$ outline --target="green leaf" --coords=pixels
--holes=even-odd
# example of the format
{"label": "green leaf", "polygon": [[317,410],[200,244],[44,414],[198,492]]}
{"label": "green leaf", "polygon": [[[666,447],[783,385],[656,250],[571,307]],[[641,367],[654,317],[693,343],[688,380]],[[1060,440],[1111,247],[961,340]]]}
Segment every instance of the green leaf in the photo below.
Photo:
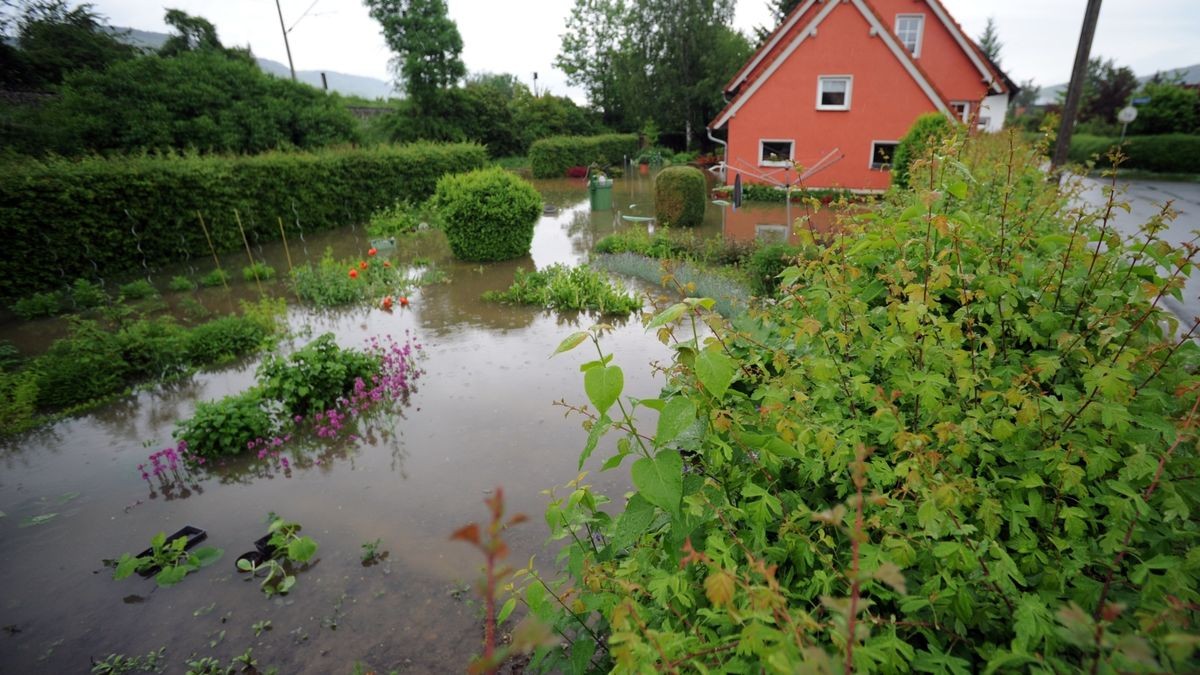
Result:
{"label": "green leaf", "polygon": [[292,561],[300,563],[308,562],[316,553],[318,545],[311,537],[304,536],[293,540],[287,545],[288,556]]}
{"label": "green leaf", "polygon": [[707,350],[702,352],[696,357],[695,364],[696,375],[706,390],[715,398],[719,399],[723,397],[731,382],[736,369],[732,360],[721,352]]}
{"label": "green leaf", "polygon": [[623,388],[623,373],[618,366],[592,368],[585,373],[584,380],[585,390],[589,399],[596,408],[598,413],[602,415],[616,402]]}
{"label": "green leaf", "polygon": [[51,513],[47,514],[44,514],[27,518],[20,523],[19,528],[23,528],[41,525],[55,518],[59,514],[55,513]]}
{"label": "green leaf", "polygon": [[650,321],[646,326],[646,330],[657,328],[676,321],[688,310],[688,305],[681,302],[674,305],[661,312]]}
{"label": "green leaf", "polygon": [[587,441],[584,449],[579,458],[579,468],[581,471],[585,463],[595,449],[601,437],[611,428],[612,422],[608,415],[604,415],[598,420],[594,421],[588,435]]}
{"label": "green leaf", "polygon": [[223,550],[215,547],[203,547],[195,550],[192,554],[196,560],[197,567],[206,567],[218,561],[223,555]]}
{"label": "green leaf", "polygon": [[497,625],[502,624],[509,616],[515,608],[516,604],[516,598],[514,597],[508,599],[503,605],[496,618]]}
{"label": "green leaf", "polygon": [[294,575],[285,575],[279,585],[278,589],[278,593],[285,594],[295,585],[296,579]]}
{"label": "green leaf", "polygon": [[667,401],[659,417],[655,441],[657,445],[662,446],[675,439],[681,433],[694,423],[696,416],[696,405],[689,399],[682,396],[676,396]]}
{"label": "green leaf", "polygon": [[127,553],[122,555],[117,564],[113,577],[114,580],[120,580],[128,577],[136,571],[140,560]]}
{"label": "green leaf", "polygon": [[163,569],[156,575],[155,580],[159,587],[169,587],[179,583],[185,578],[188,572],[187,568],[183,566],[171,566]]}
{"label": "green leaf", "polygon": [[570,335],[560,343],[551,356],[571,350],[588,339],[588,333],[584,331],[580,331]]}
{"label": "green leaf", "polygon": [[646,500],[640,493],[635,493],[629,500],[624,511],[617,520],[610,542],[614,550],[621,550],[633,544],[640,536],[644,534],[652,522],[656,513],[653,505]]}
{"label": "green leaf", "polygon": [[964,181],[959,181],[947,186],[947,191],[958,199],[965,199],[967,195],[968,187],[967,183]]}
{"label": "green leaf", "polygon": [[631,470],[633,482],[642,496],[649,502],[673,514],[678,514],[683,489],[682,472],[682,459],[678,452],[671,450],[662,450],[653,458],[641,458],[634,463]]}
{"label": "green leaf", "polygon": [[582,636],[576,638],[571,646],[570,661],[570,673],[587,673],[597,647],[594,640],[586,636]]}

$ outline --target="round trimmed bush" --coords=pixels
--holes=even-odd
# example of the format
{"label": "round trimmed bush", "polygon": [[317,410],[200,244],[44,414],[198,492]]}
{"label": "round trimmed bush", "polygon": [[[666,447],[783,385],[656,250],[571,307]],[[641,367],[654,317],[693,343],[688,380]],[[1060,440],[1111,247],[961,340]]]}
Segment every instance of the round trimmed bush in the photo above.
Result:
{"label": "round trimmed bush", "polygon": [[950,120],[943,114],[934,112],[924,114],[918,117],[905,135],[899,142],[894,152],[892,168],[892,181],[895,186],[905,188],[910,186],[909,178],[911,165],[914,161],[925,157],[931,147],[938,145],[942,140],[954,132],[954,128]]}
{"label": "round trimmed bush", "polygon": [[529,254],[535,225],[542,211],[542,198],[530,183],[500,168],[494,168],[444,176],[437,183],[433,203],[443,220],[445,233],[455,257],[468,261],[493,261],[517,258]]}
{"label": "round trimmed bush", "polygon": [[685,166],[663,168],[658,174],[655,180],[655,213],[658,222],[663,225],[688,227],[698,225],[702,222],[706,206],[707,197],[706,193],[707,185],[703,172],[697,168]]}

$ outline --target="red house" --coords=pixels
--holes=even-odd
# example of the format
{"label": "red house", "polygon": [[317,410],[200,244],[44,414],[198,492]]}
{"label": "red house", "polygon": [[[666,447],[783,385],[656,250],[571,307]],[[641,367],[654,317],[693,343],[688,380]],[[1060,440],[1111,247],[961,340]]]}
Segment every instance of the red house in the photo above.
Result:
{"label": "red house", "polygon": [[773,184],[874,191],[886,189],[890,181],[889,165],[896,144],[919,114],[937,111],[989,131],[1001,130],[1010,94],[1015,93],[1015,86],[981,51],[937,0],[802,0],[725,88],[726,106],[709,126],[710,137],[725,132],[727,179],[731,183],[739,173],[743,181]]}

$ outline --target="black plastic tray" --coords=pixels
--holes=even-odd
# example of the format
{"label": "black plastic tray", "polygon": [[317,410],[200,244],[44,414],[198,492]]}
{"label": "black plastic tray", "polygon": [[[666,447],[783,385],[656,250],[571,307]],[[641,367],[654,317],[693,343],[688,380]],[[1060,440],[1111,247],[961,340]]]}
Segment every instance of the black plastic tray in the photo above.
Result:
{"label": "black plastic tray", "polygon": [[[182,528],[166,538],[165,543],[170,543],[180,538],[187,537],[187,542],[183,550],[189,550],[208,537],[206,531],[189,525]],[[161,568],[157,566],[149,569],[138,571],[140,575],[147,578],[157,574]],[[153,553],[153,548],[147,548],[135,557],[142,558],[152,557]]]}

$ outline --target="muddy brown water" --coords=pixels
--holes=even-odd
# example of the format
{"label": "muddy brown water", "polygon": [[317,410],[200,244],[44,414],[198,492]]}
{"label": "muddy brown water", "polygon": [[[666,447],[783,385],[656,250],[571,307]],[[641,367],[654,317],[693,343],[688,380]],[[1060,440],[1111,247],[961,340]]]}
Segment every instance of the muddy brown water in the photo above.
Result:
{"label": "muddy brown water", "polygon": [[[520,566],[536,555],[539,569],[553,574],[554,544],[546,541],[544,491],[574,479],[585,433],[554,401],[586,402],[578,366],[595,355],[584,348],[548,359],[561,338],[596,321],[591,317],[484,303],[479,294],[508,286],[515,268],[580,262],[599,238],[628,225],[616,214],[647,215],[652,211],[649,179],[637,176],[615,182],[613,211],[590,212],[583,181],[539,181],[536,186],[559,211],[539,220],[530,259],[481,266],[455,263],[435,236],[401,246],[395,258],[431,257],[452,280],[414,293],[411,308],[390,314],[371,308],[316,312],[291,302],[287,321],[297,334],[291,346],[328,330],[345,346],[360,346],[371,335],[411,336],[423,346],[422,373],[406,406],[374,425],[362,442],[328,445],[299,440],[288,447],[294,466],[285,472],[248,457],[197,474],[192,485],[163,493],[141,480],[137,468],[153,450],[169,445],[174,423],[190,415],[196,404],[250,387],[257,358],[141,392],[26,436],[0,449],[0,673],[83,673],[109,653],[142,654],[165,647],[169,672],[180,672],[191,655],[230,659],[251,647],[259,665],[288,673],[349,673],[356,661],[383,671],[461,672],[481,644],[481,602],[466,586],[477,578],[482,561],[472,549],[447,537],[460,525],[485,519],[484,497],[502,485],[510,513],[525,512],[532,520],[510,531],[511,563]],[[263,534],[268,511],[300,522],[321,548],[288,596],[269,598],[235,569],[235,559]],[[142,550],[157,531],[172,532],[186,524],[208,530],[207,544],[224,549],[224,558],[166,590],[138,577],[115,582],[101,560]],[[619,323],[603,343],[625,370],[627,396],[654,397],[661,386],[648,365],[670,355],[635,319]],[[183,314],[186,296],[219,313],[259,294],[256,288],[239,280],[245,253],[225,255],[222,264],[235,273],[233,288],[164,295],[170,310]],[[290,239],[293,260],[317,259],[328,245],[339,256],[361,255],[369,241],[361,226]],[[0,325],[0,336],[32,352],[63,331],[61,320]],[[596,473],[613,448],[606,446],[594,453],[588,481],[617,500],[629,488],[627,469]],[[782,206],[741,210],[746,223],[771,226],[786,223]],[[728,229],[730,215],[711,205],[702,232],[715,237]],[[381,538],[386,560],[369,568],[360,563],[361,544]],[[281,244],[254,245],[255,255],[278,269],[287,269]],[[171,274],[209,269],[211,259],[181,262],[153,278],[162,287]],[[272,627],[256,637],[251,624],[267,620]]]}

